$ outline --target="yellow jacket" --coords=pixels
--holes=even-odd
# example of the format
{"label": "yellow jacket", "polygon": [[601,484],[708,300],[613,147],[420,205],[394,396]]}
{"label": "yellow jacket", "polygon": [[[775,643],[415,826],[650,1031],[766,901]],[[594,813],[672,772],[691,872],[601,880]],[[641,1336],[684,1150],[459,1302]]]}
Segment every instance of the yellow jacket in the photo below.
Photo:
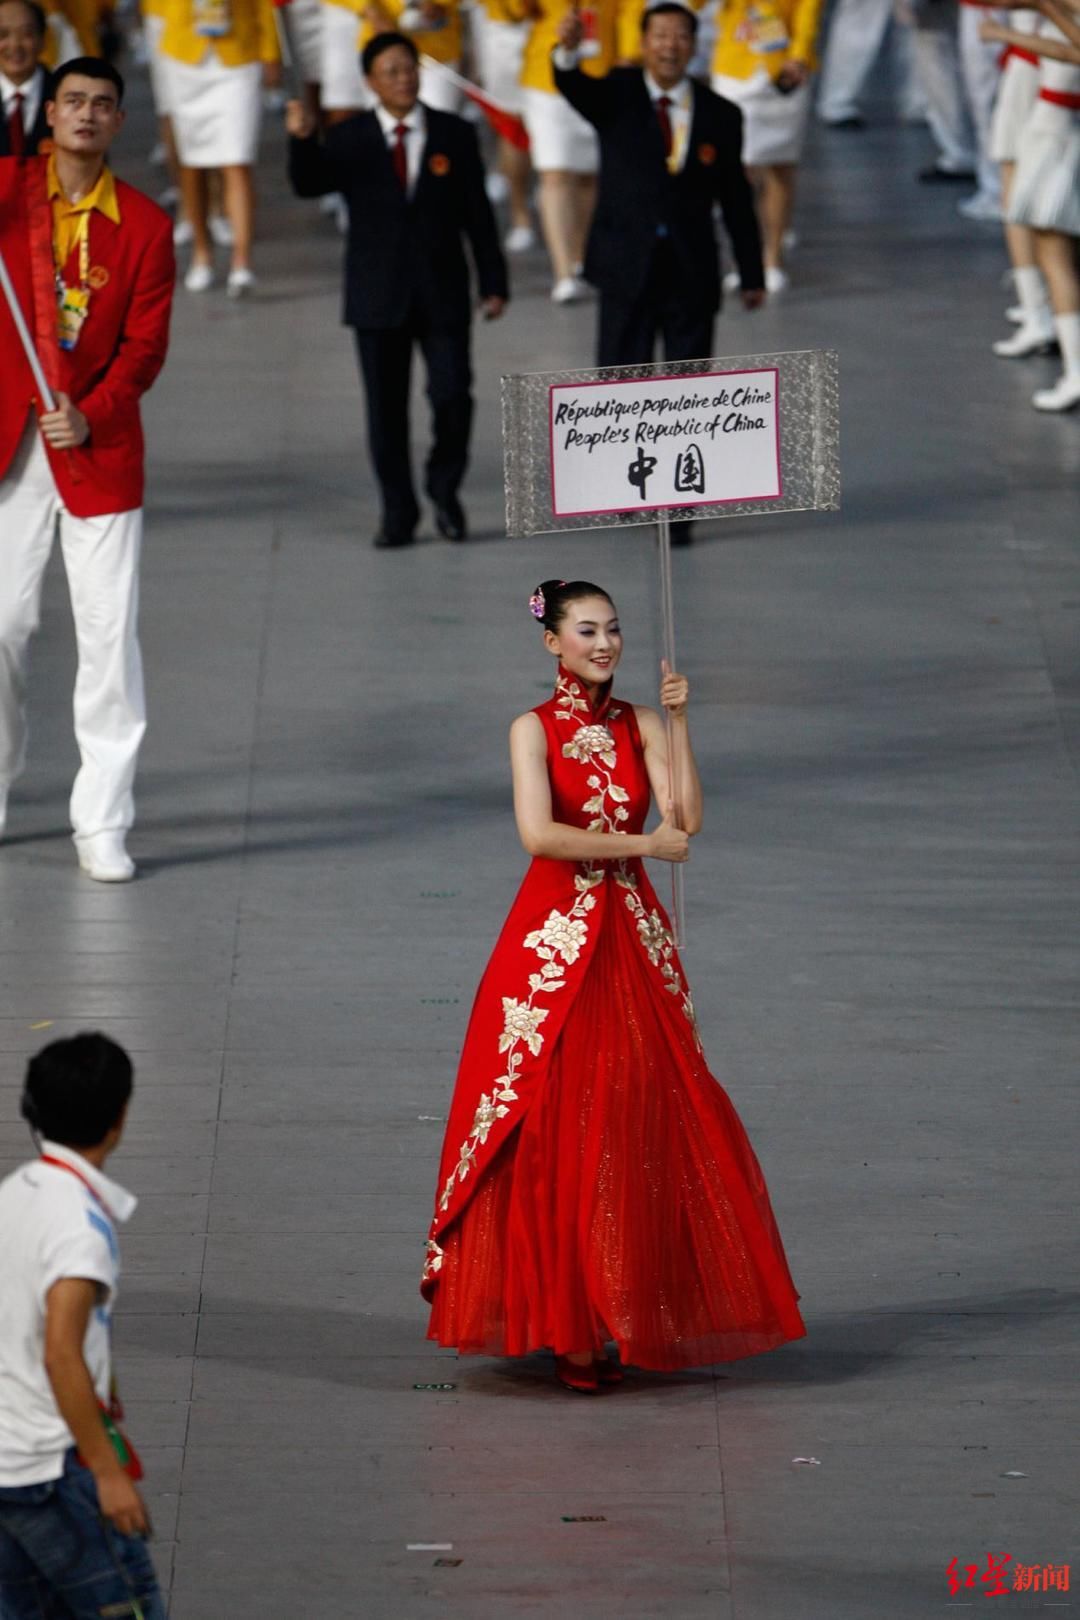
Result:
{"label": "yellow jacket", "polygon": [[211,46],[225,66],[236,67],[256,62],[278,61],[280,56],[271,0],[224,0],[230,25],[228,32],[211,38],[196,32],[193,0],[165,0],[156,9],[166,20],[160,44],[161,53],[194,66],[202,61]]}
{"label": "yellow jacket", "polygon": [[[462,40],[459,0],[436,0],[447,15],[445,26],[434,30],[404,30],[413,41],[421,55],[427,55],[435,61],[456,64],[461,60]],[[366,44],[380,29],[371,25],[364,17],[372,0],[330,0],[330,2],[355,13],[360,19],[357,38],[357,51],[361,51]],[[378,8],[389,16],[391,26],[397,29],[399,16],[413,0],[377,0]]]}
{"label": "yellow jacket", "polygon": [[[579,14],[587,25],[590,11],[595,19],[595,39],[599,46],[597,54],[585,57],[580,61],[581,70],[592,77],[604,77],[618,61],[637,61],[640,57],[640,21],[644,0],[587,0],[583,0]],[[538,0],[538,10],[526,45],[520,82],[526,88],[556,93],[552,69],[551,54],[557,43],[558,25],[570,9],[568,0]],[[531,13],[524,0],[506,0],[511,11],[524,18]]]}
{"label": "yellow jacket", "polygon": [[824,0],[723,0],[717,16],[717,37],[711,72],[735,78],[750,78],[763,67],[775,79],[786,61],[795,58],[814,69],[817,65],[816,46]]}

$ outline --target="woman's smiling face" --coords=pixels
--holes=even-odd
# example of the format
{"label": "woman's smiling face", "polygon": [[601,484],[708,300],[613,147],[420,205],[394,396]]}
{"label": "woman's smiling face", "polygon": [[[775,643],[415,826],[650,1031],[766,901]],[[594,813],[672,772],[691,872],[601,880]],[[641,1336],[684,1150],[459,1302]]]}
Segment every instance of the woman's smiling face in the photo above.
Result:
{"label": "woman's smiling face", "polygon": [[552,655],[558,658],[566,670],[591,687],[601,685],[611,679],[621,656],[622,636],[615,607],[606,597],[595,595],[568,604],[556,630],[545,632],[545,643]]}

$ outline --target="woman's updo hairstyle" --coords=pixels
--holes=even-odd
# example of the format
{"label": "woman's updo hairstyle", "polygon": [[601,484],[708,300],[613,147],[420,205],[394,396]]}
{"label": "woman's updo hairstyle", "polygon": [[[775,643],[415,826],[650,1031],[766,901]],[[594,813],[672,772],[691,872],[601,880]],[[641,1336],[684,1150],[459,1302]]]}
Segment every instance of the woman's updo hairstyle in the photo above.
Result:
{"label": "woman's updo hairstyle", "polygon": [[534,617],[548,630],[557,633],[559,626],[572,603],[595,597],[599,597],[608,601],[614,610],[614,603],[606,590],[590,582],[581,580],[568,581],[551,579],[543,582],[529,599],[529,607]]}

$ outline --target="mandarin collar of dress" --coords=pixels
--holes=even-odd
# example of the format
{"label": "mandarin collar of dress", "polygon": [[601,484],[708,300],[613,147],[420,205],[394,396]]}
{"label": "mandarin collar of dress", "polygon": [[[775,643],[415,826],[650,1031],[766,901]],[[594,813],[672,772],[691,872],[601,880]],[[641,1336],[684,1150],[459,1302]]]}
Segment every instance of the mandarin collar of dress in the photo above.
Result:
{"label": "mandarin collar of dress", "polygon": [[608,714],[613,696],[613,677],[596,689],[595,693],[591,694],[583,681],[565,668],[560,661],[557,668],[556,693],[562,683],[576,688],[577,693],[590,707],[590,724],[602,724]]}

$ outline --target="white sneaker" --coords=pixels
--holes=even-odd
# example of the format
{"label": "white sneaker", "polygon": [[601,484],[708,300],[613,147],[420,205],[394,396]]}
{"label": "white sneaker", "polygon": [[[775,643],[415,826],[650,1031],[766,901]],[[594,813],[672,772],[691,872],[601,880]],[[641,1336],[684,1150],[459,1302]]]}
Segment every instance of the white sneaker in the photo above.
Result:
{"label": "white sneaker", "polygon": [[519,254],[527,252],[535,246],[536,236],[531,226],[525,225],[512,226],[504,238],[504,246],[507,252],[513,254]]}
{"label": "white sneaker", "polygon": [[552,289],[550,296],[553,303],[564,305],[582,301],[589,295],[589,289],[586,283],[577,276],[566,276],[557,280]]}
{"label": "white sneaker", "polygon": [[1056,336],[1051,320],[1041,322],[1035,321],[1020,325],[1010,337],[994,342],[992,346],[994,354],[1006,358],[1022,358],[1047,352],[1056,346]]}
{"label": "white sneaker", "polygon": [[222,215],[217,214],[208,216],[208,228],[211,239],[217,246],[232,246],[234,239],[233,229],[227,218]]}
{"label": "white sneaker", "polygon": [[765,284],[767,293],[781,293],[789,287],[789,277],[784,270],[776,266],[767,266],[765,270]]}
{"label": "white sneaker", "polygon": [[254,292],[256,284],[256,278],[253,272],[247,267],[238,267],[230,270],[227,280],[226,292],[228,297],[232,299],[238,299],[249,296]]}
{"label": "white sneaker", "polygon": [[1064,373],[1051,388],[1038,391],[1033,395],[1032,403],[1037,410],[1049,412],[1064,412],[1072,409],[1080,404],[1080,373]]}
{"label": "white sneaker", "polygon": [[184,277],[184,286],[189,292],[200,293],[207,291],[214,284],[214,271],[212,265],[205,263],[193,262],[189,267]]}
{"label": "white sneaker", "polygon": [[125,846],[125,834],[121,831],[106,831],[89,837],[75,838],[79,867],[91,878],[100,882],[117,883],[130,881],[135,875],[135,864],[127,854]]}
{"label": "white sneaker", "polygon": [[173,234],[174,245],[178,247],[187,245],[191,243],[194,235],[193,228],[189,220],[181,219],[174,225]]}
{"label": "white sneaker", "polygon": [[968,220],[982,222],[1000,222],[1002,218],[1001,200],[982,192],[976,192],[971,196],[960,201],[957,205],[957,210],[960,215]]}
{"label": "white sneaker", "polygon": [[739,271],[732,270],[724,274],[722,281],[722,287],[725,292],[733,293],[739,291],[741,287],[741,277]]}

